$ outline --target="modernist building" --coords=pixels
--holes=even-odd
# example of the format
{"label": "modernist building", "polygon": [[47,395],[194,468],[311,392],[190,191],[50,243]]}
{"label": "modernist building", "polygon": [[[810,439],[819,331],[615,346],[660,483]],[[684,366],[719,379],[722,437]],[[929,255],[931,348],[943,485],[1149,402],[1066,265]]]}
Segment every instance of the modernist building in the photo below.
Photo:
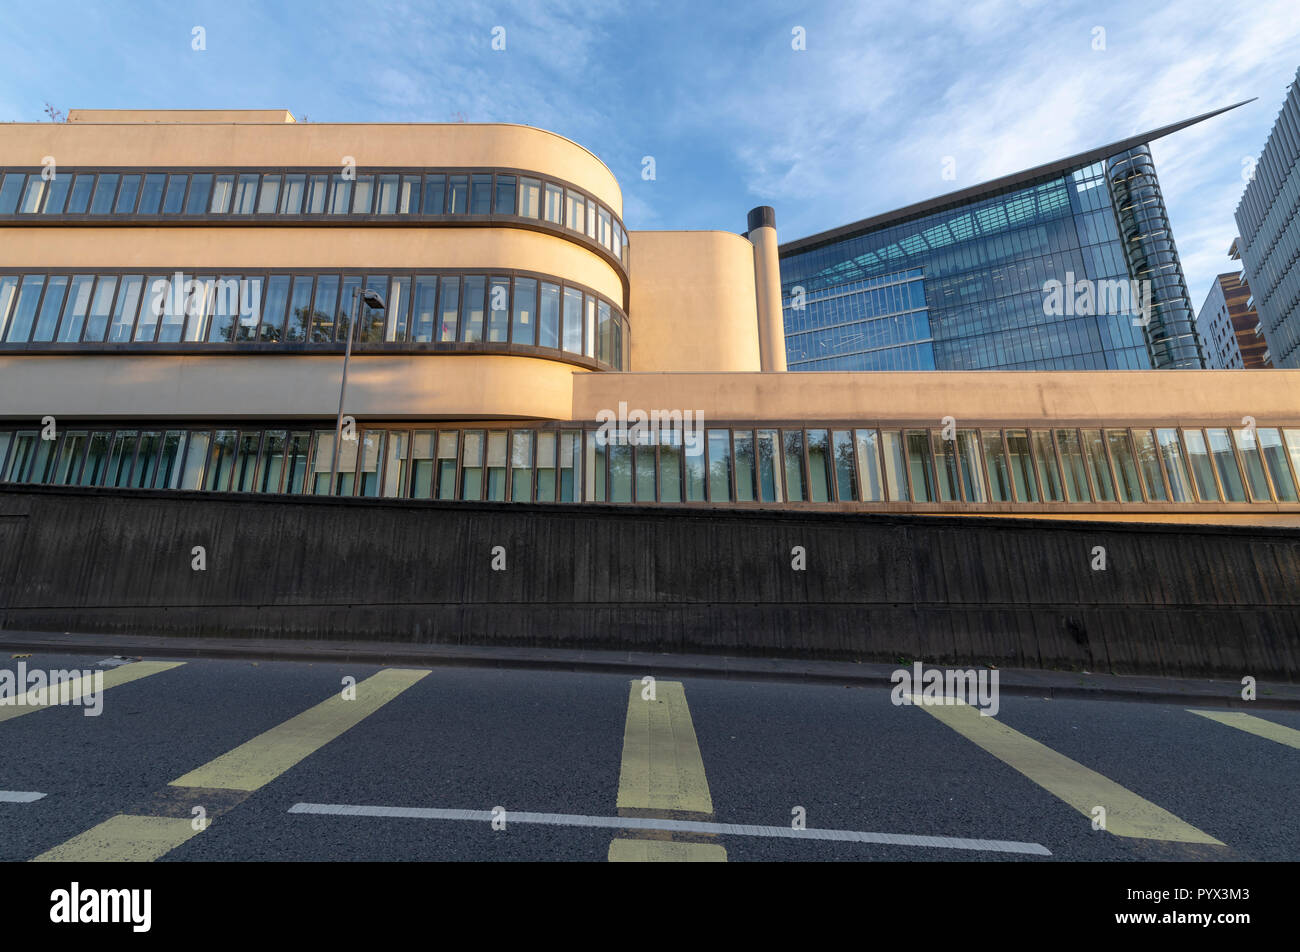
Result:
{"label": "modernist building", "polygon": [[1288,89],[1288,94],[1235,213],[1239,234],[1238,247],[1275,367],[1300,368],[1300,70]]}
{"label": "modernist building", "polygon": [[1230,272],[1217,276],[1197,316],[1198,333],[1202,338],[1208,369],[1264,369],[1273,367],[1271,356],[1244,272]]}
{"label": "modernist building", "polygon": [[[1148,143],[1225,111],[1219,110],[1041,166],[787,243],[780,248],[789,367],[793,370],[1155,369],[1204,367],[1194,316]],[[1054,280],[1065,286],[1151,284],[1150,320],[1135,320],[1137,300],[1084,313],[1052,314],[1044,307],[1046,285]]]}
{"label": "modernist building", "polygon": [[[287,112],[80,112],[67,123],[0,126],[0,481],[205,492],[353,495],[421,499],[1035,515],[1055,518],[1300,525],[1300,371],[1240,376],[1202,370],[1112,372],[1109,368],[1200,366],[1201,358],[1171,240],[1144,226],[1130,239],[1134,190],[1147,190],[1143,215],[1162,215],[1142,142],[1132,139],[969,195],[778,252],[774,210],[755,209],[746,232],[627,232],[616,177],[584,147],[538,128],[493,124],[297,124]],[[901,367],[1070,366],[1069,372],[787,373],[781,297],[802,280],[813,305],[856,286],[893,317]],[[1152,275],[1162,311],[1145,331],[1123,319],[1023,323],[1045,279],[1069,264],[1082,275]],[[344,439],[335,447],[335,418],[349,337]],[[1020,281],[1013,299],[986,292],[992,280]],[[631,423],[632,437],[608,439],[610,418]],[[967,253],[983,262],[975,275],[956,264]],[[808,349],[793,350],[789,367],[808,365]]]}

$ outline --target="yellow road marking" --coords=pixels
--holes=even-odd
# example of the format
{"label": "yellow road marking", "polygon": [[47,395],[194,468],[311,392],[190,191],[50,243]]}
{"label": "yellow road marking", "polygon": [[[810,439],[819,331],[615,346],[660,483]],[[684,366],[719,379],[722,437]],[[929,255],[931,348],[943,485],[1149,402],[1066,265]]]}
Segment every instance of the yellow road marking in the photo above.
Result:
{"label": "yellow road marking", "polygon": [[355,686],[355,700],[345,700],[340,693],[252,739],[240,746],[171,782],[171,786],[183,786],[252,791],[260,788],[357,724],[428,674],[428,670],[384,669]]}
{"label": "yellow road marking", "polygon": [[1295,748],[1300,749],[1300,731],[1265,719],[1239,712],[1224,712],[1187,709],[1191,713],[1258,736]]}
{"label": "yellow road marking", "polygon": [[932,704],[917,696],[909,696],[915,704],[1089,818],[1098,805],[1105,809],[1105,829],[1118,836],[1169,841],[1226,845],[1111,780],[1001,723],[992,717],[981,715],[977,708],[959,702],[954,704]]}
{"label": "yellow road marking", "polygon": [[34,858],[33,862],[152,862],[199,833],[189,819],[126,815],[117,815]]}
{"label": "yellow road marking", "polygon": [[641,681],[632,681],[630,690],[617,799],[618,809],[713,815],[713,806],[701,756],[682,683],[656,681],[654,700],[643,700]]}
{"label": "yellow road marking", "polygon": [[614,839],[609,847],[608,862],[727,862],[726,849],[719,845],[658,840],[626,839]]}
{"label": "yellow road marking", "polygon": [[[103,672],[102,688],[107,689],[181,666],[185,662],[156,662],[142,661],[123,665]],[[94,673],[90,677],[80,676],[55,685],[55,692],[60,700],[76,701],[81,699],[94,690]],[[55,705],[36,703],[42,690],[36,689],[23,696],[21,704],[7,704],[0,706],[0,722]],[[52,693],[45,689],[46,701],[53,700]]]}

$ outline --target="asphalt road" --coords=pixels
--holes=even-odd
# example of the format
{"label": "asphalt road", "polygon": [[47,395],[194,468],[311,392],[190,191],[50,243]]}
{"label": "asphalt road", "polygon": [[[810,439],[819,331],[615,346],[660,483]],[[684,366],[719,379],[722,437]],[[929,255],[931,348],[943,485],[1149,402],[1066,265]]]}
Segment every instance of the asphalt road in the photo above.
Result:
{"label": "asphalt road", "polygon": [[[1300,825],[1294,821],[1295,790],[1300,787],[1300,711],[1266,710],[1227,724],[1166,704],[1002,696],[997,717],[893,704],[889,689],[690,678],[656,683],[656,700],[642,701],[641,686],[620,675],[466,668],[387,669],[380,665],[192,660],[106,688],[100,716],[86,717],[84,706],[0,707],[0,860],[60,859],[253,860],[606,860],[618,840],[635,856],[730,860],[1300,860]],[[85,668],[119,679],[145,667],[95,668],[102,656],[39,655],[0,660],[0,670]],[[828,840],[790,830],[798,806],[810,831],[848,831]],[[339,814],[338,806],[408,809],[409,815]],[[658,831],[617,829],[620,815],[659,825]],[[1107,829],[1093,829],[1090,799],[1109,810]],[[665,833],[671,819],[716,825]],[[345,677],[358,682],[356,700],[342,699]],[[326,812],[289,812],[298,804],[325,805]],[[193,830],[196,805],[210,822]],[[426,811],[476,811],[465,816]]]}

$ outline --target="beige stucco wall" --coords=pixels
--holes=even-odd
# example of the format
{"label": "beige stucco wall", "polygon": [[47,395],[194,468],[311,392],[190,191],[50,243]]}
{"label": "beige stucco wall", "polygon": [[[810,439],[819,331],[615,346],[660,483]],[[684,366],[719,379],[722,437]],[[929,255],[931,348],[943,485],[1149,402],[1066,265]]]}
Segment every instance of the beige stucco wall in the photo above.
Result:
{"label": "beige stucco wall", "polygon": [[1271,421],[1300,422],[1300,370],[1235,371],[1183,370],[1169,371],[1023,372],[1019,371],[834,373],[631,373],[590,375],[575,382],[574,419],[593,419],[597,410],[626,401],[630,407],[700,410],[713,420],[802,421],[824,420],[897,421],[938,425],[945,415],[954,417],[958,426],[976,423],[1086,423],[1217,422],[1240,427],[1243,416],[1253,416],[1261,426]]}
{"label": "beige stucco wall", "polygon": [[[86,356],[0,356],[0,419],[83,418],[236,420],[314,418],[333,421],[338,408],[342,355],[230,355],[157,357],[147,355],[101,354]],[[543,359],[498,355],[355,355],[350,364],[345,412],[361,418],[394,420],[413,419],[534,418],[568,420],[572,406],[572,382],[584,374],[567,364]]]}
{"label": "beige stucco wall", "polygon": [[580,186],[622,216],[622,195],[613,173],[592,153],[567,138],[537,128],[505,124],[431,123],[342,124],[252,121],[161,122],[156,120],[125,124],[118,120],[96,123],[82,116],[79,121],[64,123],[15,123],[0,125],[0,166],[41,166],[45,156],[52,156],[59,166],[231,166],[251,168],[273,168],[289,166],[341,167],[345,156],[352,156],[358,167],[508,167],[548,174]]}
{"label": "beige stucco wall", "polygon": [[630,366],[637,371],[757,371],[760,367],[753,247],[743,236],[721,231],[629,232],[632,260],[630,306],[631,341]]}
{"label": "beige stucco wall", "polygon": [[45,228],[20,227],[0,228],[0,263],[9,268],[161,269],[205,270],[275,268],[331,269],[358,268],[508,268],[537,271],[585,284],[622,306],[625,298],[622,281],[613,265],[585,247],[559,237],[518,228],[422,227],[166,227],[65,226]]}

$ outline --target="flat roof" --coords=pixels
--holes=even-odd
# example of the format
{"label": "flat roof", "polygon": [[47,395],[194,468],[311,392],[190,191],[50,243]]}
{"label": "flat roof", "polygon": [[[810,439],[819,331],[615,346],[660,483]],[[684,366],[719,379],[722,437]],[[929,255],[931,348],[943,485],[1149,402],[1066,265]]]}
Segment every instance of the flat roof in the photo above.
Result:
{"label": "flat roof", "polygon": [[916,203],[779,245],[778,253],[783,256],[828,244],[840,239],[920,216],[947,206],[959,204],[1037,180],[1086,166],[1183,129],[1256,100],[1252,98],[1213,111],[1107,144],[1084,152]]}

